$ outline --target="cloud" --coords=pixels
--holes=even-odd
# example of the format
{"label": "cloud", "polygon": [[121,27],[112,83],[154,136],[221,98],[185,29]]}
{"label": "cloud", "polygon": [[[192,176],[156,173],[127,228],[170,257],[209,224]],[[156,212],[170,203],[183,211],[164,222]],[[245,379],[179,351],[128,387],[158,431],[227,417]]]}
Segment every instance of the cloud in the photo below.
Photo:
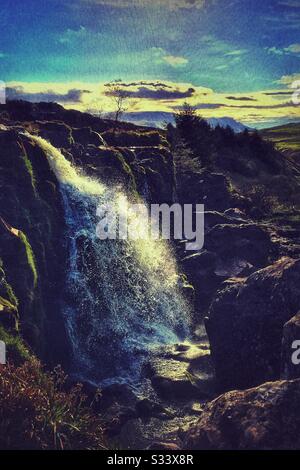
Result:
{"label": "cloud", "polygon": [[105,5],[117,8],[139,7],[141,8],[157,6],[167,8],[171,10],[186,9],[200,9],[215,3],[216,0],[81,0],[82,4],[83,3],[94,5]]}
{"label": "cloud", "polygon": [[138,81],[136,82],[132,82],[128,83],[120,82],[120,86],[125,87],[129,87],[144,86],[158,88],[163,88],[172,89],[172,87],[162,82],[158,82],[142,81]]}
{"label": "cloud", "polygon": [[230,51],[225,54],[227,56],[240,56],[247,53],[248,52],[247,49],[240,49],[238,50],[234,50]]}
{"label": "cloud", "polygon": [[283,76],[278,80],[274,83],[277,83],[285,85],[290,86],[295,82],[300,80],[300,73],[296,73],[289,75],[285,75]]}
{"label": "cloud", "polygon": [[258,101],[255,99],[250,97],[244,96],[239,97],[237,96],[228,96],[225,98],[229,100],[244,101]]}
{"label": "cloud", "polygon": [[279,109],[293,107],[295,107],[295,104],[293,102],[289,101],[290,102],[284,102],[279,104],[261,105],[224,105],[224,107],[240,109],[253,109],[262,110]]}
{"label": "cloud", "polygon": [[284,51],[289,52],[295,54],[299,54],[300,52],[300,44],[298,43],[294,44],[292,44],[283,50],[286,50]]}
{"label": "cloud", "polygon": [[179,56],[168,55],[161,58],[170,65],[175,68],[179,67],[183,67],[189,62],[186,58]]}
{"label": "cloud", "polygon": [[277,91],[269,92],[265,92],[264,95],[269,96],[285,96],[285,95],[289,96],[294,92],[291,90],[289,91]]}
{"label": "cloud", "polygon": [[8,100],[24,100],[34,102],[48,102],[71,103],[81,103],[83,95],[91,92],[87,90],[75,89],[71,89],[64,93],[60,94],[55,92],[51,90],[44,92],[35,92],[37,93],[30,92],[26,92],[22,86],[18,86],[14,87],[6,87],[6,96]]}
{"label": "cloud", "polygon": [[[189,98],[193,96],[195,92],[195,88],[189,88],[186,90],[180,90],[179,88],[167,89],[163,87],[157,88],[156,86],[152,87],[146,86],[141,86],[134,90],[126,90],[126,95],[130,98],[144,99],[155,100],[164,100],[185,99]],[[105,92],[106,96],[110,96],[114,93],[109,90]]]}
{"label": "cloud", "polygon": [[299,43],[295,43],[286,47],[280,48],[274,46],[272,47],[266,47],[265,49],[269,54],[280,55],[278,56],[289,55],[299,55],[300,53],[300,45]]}
{"label": "cloud", "polygon": [[169,52],[164,49],[160,47],[152,47],[146,51],[150,54],[151,58],[151,60],[156,62],[157,64],[161,64],[166,63],[172,67],[177,68],[186,66],[189,61],[188,60],[188,59],[182,56],[178,56],[170,54]]}

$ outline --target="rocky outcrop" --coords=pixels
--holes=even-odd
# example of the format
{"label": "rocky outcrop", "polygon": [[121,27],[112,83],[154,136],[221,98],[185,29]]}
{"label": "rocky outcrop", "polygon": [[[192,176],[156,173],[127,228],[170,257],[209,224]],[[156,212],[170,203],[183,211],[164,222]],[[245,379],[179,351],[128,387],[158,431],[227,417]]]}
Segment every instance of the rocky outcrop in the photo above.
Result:
{"label": "rocky outcrop", "polygon": [[[275,248],[270,240],[270,236],[263,228],[256,224],[246,223],[242,224],[222,224],[216,225],[206,234],[205,245],[206,249],[217,254],[220,272],[224,271],[226,276],[226,265],[235,264],[242,261],[248,263],[257,268],[266,266],[271,256],[276,254]],[[239,272],[229,271],[226,277],[229,277],[240,274]]]}
{"label": "rocky outcrop", "polygon": [[252,389],[243,391],[231,391],[219,397],[205,406],[199,421],[187,431],[183,437],[183,443],[182,448],[188,450],[266,450],[299,449],[300,443],[300,417],[298,412],[300,396],[300,380],[290,381],[269,382]]}
{"label": "rocky outcrop", "polygon": [[66,149],[70,148],[74,141],[71,127],[64,123],[54,122],[43,122],[39,121],[34,124],[38,126],[38,132],[40,136],[48,141],[55,147],[59,149],[62,148]]}
{"label": "rocky outcrop", "polygon": [[178,198],[181,203],[191,204],[200,203],[205,204],[205,209],[208,211],[219,211],[221,212],[229,208],[234,207],[238,200],[232,189],[228,178],[220,173],[214,173],[207,170],[203,170],[199,173],[188,173],[182,180],[178,182],[179,189],[178,194]]}
{"label": "rocky outcrop", "polygon": [[227,283],[218,293],[210,308],[206,326],[210,342],[219,388],[223,390],[253,386],[268,380],[273,380],[280,377],[280,367],[281,345],[284,325],[298,311],[300,302],[300,261],[289,258],[283,258],[272,265],[258,271],[246,278],[233,280]]}
{"label": "rocky outcrop", "polygon": [[247,277],[261,267],[267,266],[270,260],[277,256],[277,247],[273,242],[267,230],[263,227],[249,220],[246,215],[237,209],[230,209],[222,213],[215,211],[209,211],[204,213],[205,231],[205,243],[202,251],[185,256],[182,260],[183,269],[187,274],[189,280],[195,289],[195,302],[196,318],[201,318],[206,314],[217,290],[226,279],[233,277]]}
{"label": "rocky outcrop", "polygon": [[0,253],[2,276],[2,297],[6,306],[1,312],[7,311],[7,303],[11,304],[10,311],[18,312],[21,333],[36,352],[44,359],[55,362],[58,356],[67,357],[64,330],[59,313],[59,305],[61,297],[61,287],[63,283],[65,254],[62,244],[64,228],[64,220],[58,184],[48,164],[46,157],[30,138],[23,136],[12,130],[2,130],[0,134],[0,160],[1,174],[0,215],[2,219],[0,226]]}

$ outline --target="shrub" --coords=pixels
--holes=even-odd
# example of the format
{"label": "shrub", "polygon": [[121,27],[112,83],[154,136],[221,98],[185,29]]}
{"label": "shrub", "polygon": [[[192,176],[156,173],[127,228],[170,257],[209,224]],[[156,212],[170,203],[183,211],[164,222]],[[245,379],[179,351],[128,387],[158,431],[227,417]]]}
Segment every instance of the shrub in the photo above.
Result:
{"label": "shrub", "polygon": [[19,367],[9,364],[1,367],[0,380],[0,449],[43,449],[48,450],[83,449],[105,449],[101,419],[86,405],[86,398],[81,392],[81,386],[77,385],[68,392],[65,391],[65,377],[59,367],[52,373],[45,374],[42,370],[41,365],[37,359],[31,359]]}

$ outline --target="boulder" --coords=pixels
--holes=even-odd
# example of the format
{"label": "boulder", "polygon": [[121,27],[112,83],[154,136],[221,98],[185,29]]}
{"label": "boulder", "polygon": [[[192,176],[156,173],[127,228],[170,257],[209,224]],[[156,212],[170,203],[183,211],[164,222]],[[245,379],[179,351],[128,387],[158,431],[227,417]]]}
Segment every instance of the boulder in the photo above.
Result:
{"label": "boulder", "polygon": [[229,208],[233,207],[233,203],[235,198],[228,179],[224,175],[217,173],[213,173],[207,170],[204,170],[200,173],[193,173],[187,174],[184,178],[177,181],[178,185],[178,198],[180,203],[190,204],[201,203],[205,205],[205,211],[219,211],[221,212]]}
{"label": "boulder", "polygon": [[201,344],[188,345],[187,344],[167,347],[156,352],[160,353],[157,357],[153,357],[145,367],[146,376],[150,378],[153,386],[159,395],[163,398],[167,398],[171,400],[180,400],[203,399],[213,395],[214,387],[214,377],[210,354],[210,351]]}
{"label": "boulder", "polygon": [[300,354],[296,351],[300,351],[300,312],[289,320],[284,326],[283,330],[282,351],[282,378],[287,379],[291,379],[300,378],[300,363],[296,363],[300,360]]}
{"label": "boulder", "polygon": [[300,380],[288,381],[269,382],[252,389],[243,391],[232,391],[222,395],[205,406],[199,421],[184,433],[182,449],[187,450],[295,450],[300,448],[300,418],[299,411],[300,389]]}
{"label": "boulder", "polygon": [[228,278],[249,276],[258,268],[266,266],[277,250],[276,245],[272,242],[269,234],[265,229],[254,223],[245,223],[237,224],[238,220],[230,217],[224,213],[220,213],[215,211],[205,212],[205,232],[204,249],[200,252],[185,256],[182,261],[183,267],[188,277],[188,279],[195,289],[195,311],[197,312],[196,319],[205,316],[215,294],[222,282]]}
{"label": "boulder", "polygon": [[265,381],[278,379],[280,375],[281,344],[284,324],[293,317],[295,311],[299,310],[300,300],[300,259],[296,260],[285,257],[273,264],[252,274],[246,279],[236,279],[229,282],[218,292],[210,308],[206,323],[206,327],[211,347],[212,357],[214,362],[217,382],[220,390],[227,390],[237,388],[245,388],[256,385]]}
{"label": "boulder", "polygon": [[[246,223],[242,224],[224,224],[216,225],[206,234],[204,248],[217,254],[219,262],[226,262],[236,260],[242,260],[247,262],[256,267],[262,267],[267,265],[270,257],[276,254],[276,249],[271,240],[268,232],[263,228],[257,224],[251,223]],[[239,273],[233,273],[234,276]]]}

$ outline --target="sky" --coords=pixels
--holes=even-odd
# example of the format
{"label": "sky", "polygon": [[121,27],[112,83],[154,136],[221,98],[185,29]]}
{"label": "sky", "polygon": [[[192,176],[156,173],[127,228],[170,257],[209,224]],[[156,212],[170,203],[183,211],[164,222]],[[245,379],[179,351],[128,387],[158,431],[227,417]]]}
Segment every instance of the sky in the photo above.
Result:
{"label": "sky", "polygon": [[113,100],[109,96],[105,84],[118,78],[130,96],[127,104],[128,111],[141,118],[159,113],[172,113],[181,107],[186,100],[204,117],[232,117],[248,125],[260,127],[300,120],[300,106],[292,102],[293,86],[300,86],[300,60],[300,0],[13,0],[1,0],[0,17],[0,79],[6,83],[7,97],[27,99],[33,101],[56,101],[68,108],[106,113],[113,110]]}

